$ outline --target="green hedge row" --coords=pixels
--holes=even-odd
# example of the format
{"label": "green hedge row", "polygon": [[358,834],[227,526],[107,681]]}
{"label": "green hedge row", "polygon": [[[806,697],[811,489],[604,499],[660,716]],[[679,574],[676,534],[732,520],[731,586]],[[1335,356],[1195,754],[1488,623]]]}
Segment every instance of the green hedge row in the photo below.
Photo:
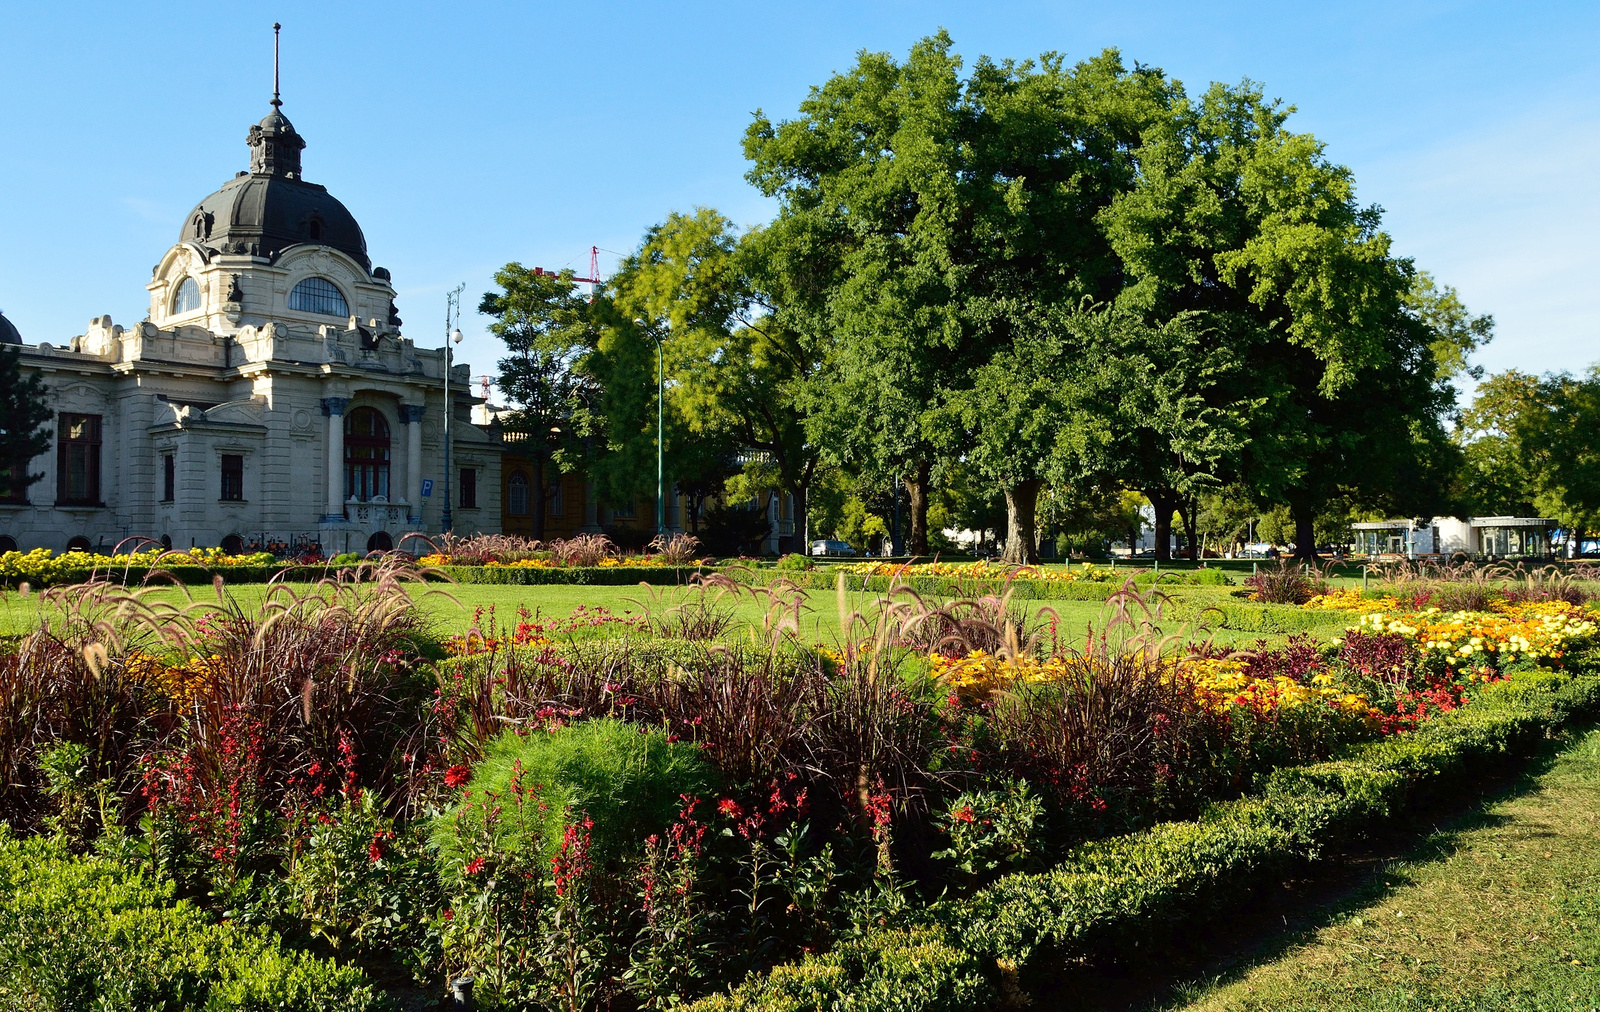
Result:
{"label": "green hedge row", "polygon": [[[436,567],[459,584],[543,585],[562,584],[597,585],[635,585],[641,582],[664,585],[686,584],[691,574],[710,571],[699,567],[641,567],[637,566],[533,568],[458,566]],[[187,566],[158,567],[154,572],[168,574],[188,586],[208,586],[218,574],[229,584],[263,583],[276,578],[294,582],[309,582],[336,575],[342,567],[317,565],[219,567]],[[95,579],[135,587],[146,582],[153,571],[149,566],[120,566],[107,556],[107,564],[96,569],[86,567],[63,570],[47,582],[54,585],[76,584]],[[158,576],[154,582],[168,582],[164,576]],[[13,578],[10,583],[24,582]]]}
{"label": "green hedge row", "polygon": [[695,566],[620,566],[609,567],[515,567],[441,566],[436,569],[460,584],[536,585],[600,585],[614,586],[647,583],[654,585],[685,585],[693,574],[715,572],[711,569]]}
{"label": "green hedge row", "polygon": [[1363,745],[1341,760],[1279,770],[1255,796],[1213,806],[1199,820],[1163,824],[1141,833],[1082,845],[1050,873],[1009,875],[965,901],[940,901],[923,911],[924,924],[911,931],[880,931],[858,942],[746,981],[730,993],[704,999],[691,1007],[698,1012],[797,1012],[808,1009],[849,1009],[859,1012],[916,1008],[952,1012],[989,1008],[1008,990],[1069,960],[1150,942],[1214,911],[1236,905],[1241,897],[1387,819],[1435,788],[1457,789],[1533,749],[1567,719],[1600,710],[1600,678],[1528,671],[1487,687],[1471,705],[1429,721],[1413,733]]}
{"label": "green hedge row", "polygon": [[[1002,594],[1006,589],[1005,581],[927,576],[915,576],[896,578],[845,573],[846,588],[854,592],[885,593],[893,587],[902,586],[928,597],[970,597]],[[1018,580],[1010,584],[1013,600],[1061,600],[1104,601],[1121,586],[1113,583]],[[779,579],[787,579],[803,589],[833,591],[841,573],[836,569],[824,568],[804,571],[764,568],[759,570],[728,570],[728,576],[745,583],[769,584]]]}
{"label": "green hedge row", "polygon": [[0,832],[0,1008],[142,1010],[154,1009],[277,1010],[284,1012],[371,1012],[387,1006],[360,970],[283,948],[276,937],[263,929],[218,922],[184,901],[173,901],[173,884],[149,878],[120,862],[97,856],[74,857],[60,840],[49,838],[12,839]]}

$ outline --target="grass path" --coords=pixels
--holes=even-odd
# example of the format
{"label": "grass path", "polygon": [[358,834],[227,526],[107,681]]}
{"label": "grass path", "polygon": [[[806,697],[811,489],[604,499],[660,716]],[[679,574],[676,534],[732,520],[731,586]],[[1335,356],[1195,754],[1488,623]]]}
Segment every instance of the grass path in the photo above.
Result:
{"label": "grass path", "polygon": [[1179,1000],[1159,1007],[1172,1012],[1402,1012],[1600,1010],[1600,731],[1590,731],[1522,783],[1516,793],[1483,804],[1451,826],[1435,832],[1403,859],[1388,864],[1346,900],[1318,913],[1307,930],[1273,940],[1278,956],[1236,969],[1219,979],[1180,989]]}

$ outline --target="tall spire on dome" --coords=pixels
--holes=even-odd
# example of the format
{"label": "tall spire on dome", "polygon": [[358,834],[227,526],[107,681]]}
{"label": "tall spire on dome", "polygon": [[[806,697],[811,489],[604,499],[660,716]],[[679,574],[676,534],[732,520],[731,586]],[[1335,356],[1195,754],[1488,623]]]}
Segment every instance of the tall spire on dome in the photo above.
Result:
{"label": "tall spire on dome", "polygon": [[272,110],[261,122],[251,128],[247,140],[252,152],[250,171],[254,174],[272,175],[295,179],[301,178],[301,151],[306,145],[291,123],[281,112],[279,72],[279,33],[282,25],[274,23],[274,78]]}
{"label": "tall spire on dome", "polygon": [[276,109],[281,107],[279,72],[279,43],[281,28],[281,23],[274,23],[273,27],[274,33],[274,51],[273,98],[270,104]]}

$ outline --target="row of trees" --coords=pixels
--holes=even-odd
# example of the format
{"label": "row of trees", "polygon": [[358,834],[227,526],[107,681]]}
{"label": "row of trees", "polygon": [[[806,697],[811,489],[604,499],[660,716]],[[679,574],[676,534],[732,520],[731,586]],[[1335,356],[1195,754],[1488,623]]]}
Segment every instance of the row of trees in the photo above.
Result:
{"label": "row of trees", "polygon": [[[1041,516],[1057,528],[1125,523],[1131,491],[1154,505],[1157,551],[1164,554],[1175,517],[1195,546],[1206,517],[1285,507],[1302,552],[1315,546],[1317,517],[1352,507],[1414,516],[1448,512],[1467,456],[1448,430],[1468,355],[1491,336],[1492,324],[1393,251],[1377,207],[1358,203],[1353,177],[1311,135],[1286,129],[1292,109],[1266,99],[1256,84],[1214,85],[1197,99],[1158,69],[1126,65],[1115,50],[1073,65],[1055,54],[1024,62],[980,60],[967,73],[944,33],[918,43],[903,62],[873,53],[811,91],[794,118],[775,122],[758,111],[743,138],[751,182],[778,207],[773,220],[744,230],[711,208],[668,215],[590,300],[570,280],[508,264],[481,305],[509,349],[500,380],[544,467],[588,472],[612,501],[653,494],[657,355],[667,374],[667,473],[693,501],[785,491],[794,498],[796,537],[870,528],[889,489],[904,487],[911,553],[929,551],[929,511],[979,513],[1003,502],[1007,559],[1033,562]],[[1471,423],[1501,439],[1497,414]],[[536,529],[546,495],[535,495]]]}

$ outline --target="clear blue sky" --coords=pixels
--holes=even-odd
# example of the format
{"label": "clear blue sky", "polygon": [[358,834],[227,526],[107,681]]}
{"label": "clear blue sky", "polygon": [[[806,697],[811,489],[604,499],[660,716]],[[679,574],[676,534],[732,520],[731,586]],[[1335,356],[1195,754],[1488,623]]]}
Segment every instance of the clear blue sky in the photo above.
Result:
{"label": "clear blue sky", "polygon": [[[188,209],[248,163],[244,137],[270,99],[271,22],[284,22],[283,108],[308,141],[304,173],[343,200],[364,226],[374,263],[392,269],[407,336],[426,346],[440,343],[444,291],[465,281],[471,310],[503,262],[586,269],[589,246],[628,251],[667,211],[711,204],[748,225],[771,211],[744,181],[739,141],[753,109],[790,116],[810,86],[847,67],[862,48],[903,55],[916,39],[945,26],[964,56],[1026,57],[1053,49],[1076,59],[1115,46],[1130,60],[1163,67],[1197,93],[1210,81],[1252,78],[1300,110],[1292,124],[1325,140],[1332,158],[1353,167],[1363,201],[1381,204],[1399,251],[1462,292],[1471,309],[1496,315],[1499,337],[1478,359],[1492,369],[1581,369],[1600,359],[1600,206],[1600,61],[1600,3],[1238,2],[879,3],[363,4],[321,3],[6,4],[0,11],[0,306],[30,341],[63,342],[101,313],[127,325],[144,317],[149,270],[175,239]],[[469,311],[464,359],[492,374],[499,349]]]}

